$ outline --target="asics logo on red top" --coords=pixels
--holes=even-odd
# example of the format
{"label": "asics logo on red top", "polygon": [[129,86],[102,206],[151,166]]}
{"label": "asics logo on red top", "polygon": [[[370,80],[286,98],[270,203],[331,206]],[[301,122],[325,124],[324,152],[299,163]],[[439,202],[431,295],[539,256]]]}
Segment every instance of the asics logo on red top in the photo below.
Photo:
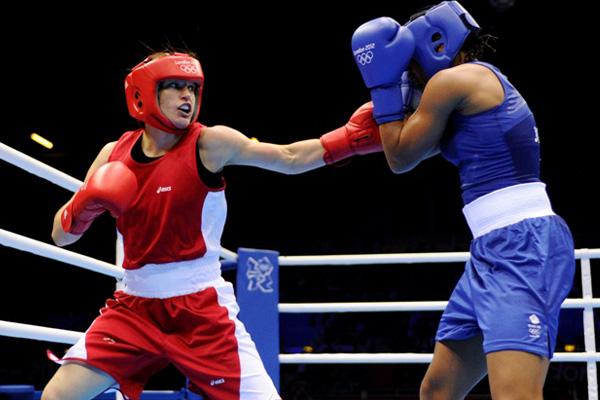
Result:
{"label": "asics logo on red top", "polygon": [[210,386],[213,386],[225,383],[225,379],[223,378],[217,378],[219,379],[214,379],[210,381]]}
{"label": "asics logo on red top", "polygon": [[172,190],[172,187],[170,186],[159,186],[157,189],[156,193],[159,194],[162,192],[168,192]]}

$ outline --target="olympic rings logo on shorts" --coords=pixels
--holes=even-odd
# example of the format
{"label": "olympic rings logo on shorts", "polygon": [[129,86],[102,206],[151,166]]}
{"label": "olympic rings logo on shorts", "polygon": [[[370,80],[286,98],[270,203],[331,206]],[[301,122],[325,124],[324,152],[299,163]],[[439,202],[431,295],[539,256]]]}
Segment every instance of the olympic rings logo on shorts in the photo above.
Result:
{"label": "olympic rings logo on shorts", "polygon": [[363,65],[370,64],[374,56],[373,52],[371,51],[367,51],[369,52],[362,53],[356,56],[356,59],[359,64]]}

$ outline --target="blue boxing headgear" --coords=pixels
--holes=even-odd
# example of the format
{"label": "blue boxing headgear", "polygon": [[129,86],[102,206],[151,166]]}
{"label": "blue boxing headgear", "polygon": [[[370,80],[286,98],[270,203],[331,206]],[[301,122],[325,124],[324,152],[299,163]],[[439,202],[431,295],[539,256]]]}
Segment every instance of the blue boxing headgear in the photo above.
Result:
{"label": "blue boxing headgear", "polygon": [[416,46],[413,58],[423,70],[428,79],[440,70],[450,67],[452,62],[458,53],[469,34],[478,31],[480,27],[470,14],[456,1],[445,1],[427,10],[424,14],[423,14],[410,21],[406,26],[413,34]]}

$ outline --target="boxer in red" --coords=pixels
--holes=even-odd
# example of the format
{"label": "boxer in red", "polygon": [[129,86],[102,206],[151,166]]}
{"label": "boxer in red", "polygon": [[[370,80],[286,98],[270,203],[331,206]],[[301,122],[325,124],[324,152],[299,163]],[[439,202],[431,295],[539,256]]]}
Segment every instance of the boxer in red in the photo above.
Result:
{"label": "boxer in red", "polygon": [[267,400],[280,398],[244,325],[237,318],[238,308],[231,284],[222,279],[219,262],[220,240],[226,218],[225,183],[221,172],[227,165],[248,165],[288,174],[298,174],[354,155],[381,151],[378,128],[372,117],[372,105],[368,103],[358,109],[347,124],[316,139],[305,140],[286,145],[256,142],[234,129],[224,126],[205,126],[197,122],[204,77],[199,61],[191,54],[162,52],[151,55],[131,70],[125,81],[126,100],[131,116],[143,123],[143,128],[125,133],[119,139],[104,146],[88,171],[84,186],[56,213],[52,235],[56,245],[63,246],[77,241],[97,216],[107,210],[117,219],[118,235],[124,246],[124,288],[115,292],[80,341],[71,348],[62,360],[63,364],[44,389],[42,399],[90,399],[116,384],[128,399],[138,399],[149,376],[171,363],[189,378],[193,390],[212,400],[246,399]]}

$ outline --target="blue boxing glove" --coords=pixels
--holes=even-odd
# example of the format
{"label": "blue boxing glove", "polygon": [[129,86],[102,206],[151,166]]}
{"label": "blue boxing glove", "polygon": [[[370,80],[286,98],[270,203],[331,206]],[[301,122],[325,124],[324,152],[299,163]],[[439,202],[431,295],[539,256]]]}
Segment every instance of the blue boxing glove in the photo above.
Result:
{"label": "blue boxing glove", "polygon": [[415,50],[415,42],[412,33],[393,19],[388,17],[381,17],[362,24],[354,33],[352,39],[352,46],[354,57],[366,85],[371,91],[371,96],[374,106],[374,119],[380,124],[404,118],[404,103],[401,86],[402,75],[406,70]]}

